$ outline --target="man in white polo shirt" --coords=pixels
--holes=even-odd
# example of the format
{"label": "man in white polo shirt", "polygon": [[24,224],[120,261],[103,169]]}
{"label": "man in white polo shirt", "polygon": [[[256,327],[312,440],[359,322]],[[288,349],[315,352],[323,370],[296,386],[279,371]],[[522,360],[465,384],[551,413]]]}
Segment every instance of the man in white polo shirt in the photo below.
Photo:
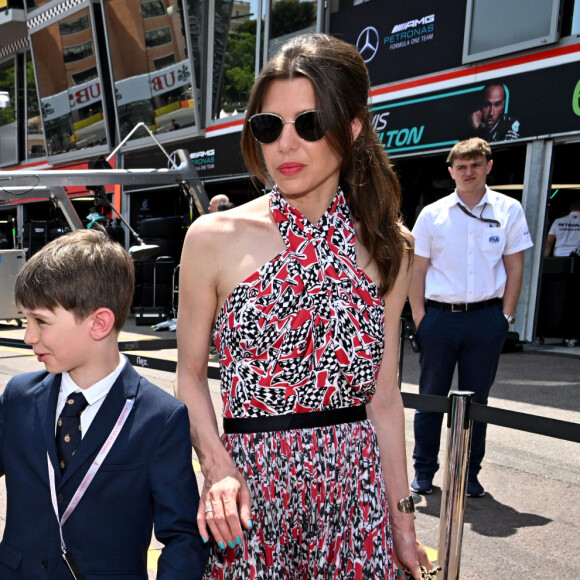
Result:
{"label": "man in white polo shirt", "polygon": [[571,255],[580,253],[580,198],[572,201],[569,207],[569,215],[556,219],[551,226],[547,236],[544,255],[548,258],[551,254],[553,248],[553,256],[558,257],[566,257]]}
{"label": "man in white polo shirt", "polygon": [[[515,314],[521,288],[524,260],[523,252],[532,245],[523,210],[518,201],[487,188],[486,179],[492,167],[491,150],[487,142],[480,138],[473,138],[455,144],[448,156],[449,171],[456,184],[455,192],[425,207],[420,214],[413,229],[415,240],[415,257],[409,298],[421,350],[419,390],[421,394],[447,396],[451,386],[454,370],[458,367],[458,389],[475,392],[475,403],[487,404],[489,392],[494,380],[504,341]],[[410,488],[417,493],[431,494],[433,477],[439,466],[438,457],[443,414],[417,410],[414,421],[415,443],[413,456],[415,476]],[[485,492],[477,478],[485,451],[486,424],[475,422],[473,428],[467,494],[471,497],[481,497]]]}

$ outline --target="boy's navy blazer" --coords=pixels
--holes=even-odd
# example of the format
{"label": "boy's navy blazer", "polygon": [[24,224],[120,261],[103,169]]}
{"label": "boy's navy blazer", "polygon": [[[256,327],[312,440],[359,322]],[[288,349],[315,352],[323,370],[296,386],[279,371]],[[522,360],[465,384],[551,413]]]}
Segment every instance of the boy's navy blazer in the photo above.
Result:
{"label": "boy's navy blazer", "polygon": [[59,529],[51,500],[46,452],[55,468],[57,502],[62,515],[95,457],[111,432],[128,398],[136,399],[133,408],[117,439],[82,499],[63,526],[65,544],[77,562],[85,579],[147,580],[147,552],[154,524],[156,538],[165,545],[158,563],[158,580],[200,579],[207,558],[207,551],[199,536],[196,520],[199,497],[193,469],[187,411],[184,405],[139,375],[127,362],[91,424],[64,475],[58,467],[55,434],[56,409],[61,377],[43,372],[28,373],[11,379],[0,399],[0,474],[6,474],[7,502],[5,531],[0,546],[0,579],[5,580],[66,580],[72,577],[61,556]]}

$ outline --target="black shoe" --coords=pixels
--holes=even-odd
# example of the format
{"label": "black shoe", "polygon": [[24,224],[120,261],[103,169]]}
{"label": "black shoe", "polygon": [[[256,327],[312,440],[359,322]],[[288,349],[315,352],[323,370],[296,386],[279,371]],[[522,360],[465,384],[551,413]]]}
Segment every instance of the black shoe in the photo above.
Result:
{"label": "black shoe", "polygon": [[467,497],[473,498],[477,498],[485,496],[485,491],[482,485],[480,484],[476,475],[468,476],[467,491]]}
{"label": "black shoe", "polygon": [[410,486],[411,491],[417,494],[431,494],[433,490],[432,489],[432,480],[433,476],[429,474],[421,473],[416,473],[415,477]]}

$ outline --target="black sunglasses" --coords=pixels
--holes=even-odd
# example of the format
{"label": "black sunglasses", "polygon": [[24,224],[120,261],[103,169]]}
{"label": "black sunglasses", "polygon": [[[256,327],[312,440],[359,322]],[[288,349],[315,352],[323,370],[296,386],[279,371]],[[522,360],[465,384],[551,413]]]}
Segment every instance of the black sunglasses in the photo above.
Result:
{"label": "black sunglasses", "polygon": [[263,144],[272,144],[280,138],[284,125],[288,123],[294,124],[296,132],[301,139],[308,142],[315,142],[320,140],[326,135],[326,130],[322,124],[319,113],[314,110],[301,113],[292,121],[286,121],[279,115],[272,113],[262,113],[256,114],[249,118],[249,122],[254,138],[259,142]]}

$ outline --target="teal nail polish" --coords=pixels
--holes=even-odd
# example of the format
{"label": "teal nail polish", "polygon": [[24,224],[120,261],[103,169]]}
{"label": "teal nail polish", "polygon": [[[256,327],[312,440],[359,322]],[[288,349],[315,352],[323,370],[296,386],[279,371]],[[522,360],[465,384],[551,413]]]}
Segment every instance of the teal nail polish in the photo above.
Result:
{"label": "teal nail polish", "polygon": [[226,547],[224,542],[219,542],[218,544],[219,548],[223,550]]}
{"label": "teal nail polish", "polygon": [[203,543],[207,543],[208,541],[208,540],[205,536],[201,536],[201,538],[203,542]]}
{"label": "teal nail polish", "polygon": [[235,546],[234,542],[230,541],[228,541],[228,546],[231,548],[235,548]]}
{"label": "teal nail polish", "polygon": [[236,544],[239,545],[242,543],[242,542],[240,537],[236,537],[235,540]]}
{"label": "teal nail polish", "polygon": [[250,520],[248,520],[248,525],[251,530],[253,527],[253,522],[250,518]]}

